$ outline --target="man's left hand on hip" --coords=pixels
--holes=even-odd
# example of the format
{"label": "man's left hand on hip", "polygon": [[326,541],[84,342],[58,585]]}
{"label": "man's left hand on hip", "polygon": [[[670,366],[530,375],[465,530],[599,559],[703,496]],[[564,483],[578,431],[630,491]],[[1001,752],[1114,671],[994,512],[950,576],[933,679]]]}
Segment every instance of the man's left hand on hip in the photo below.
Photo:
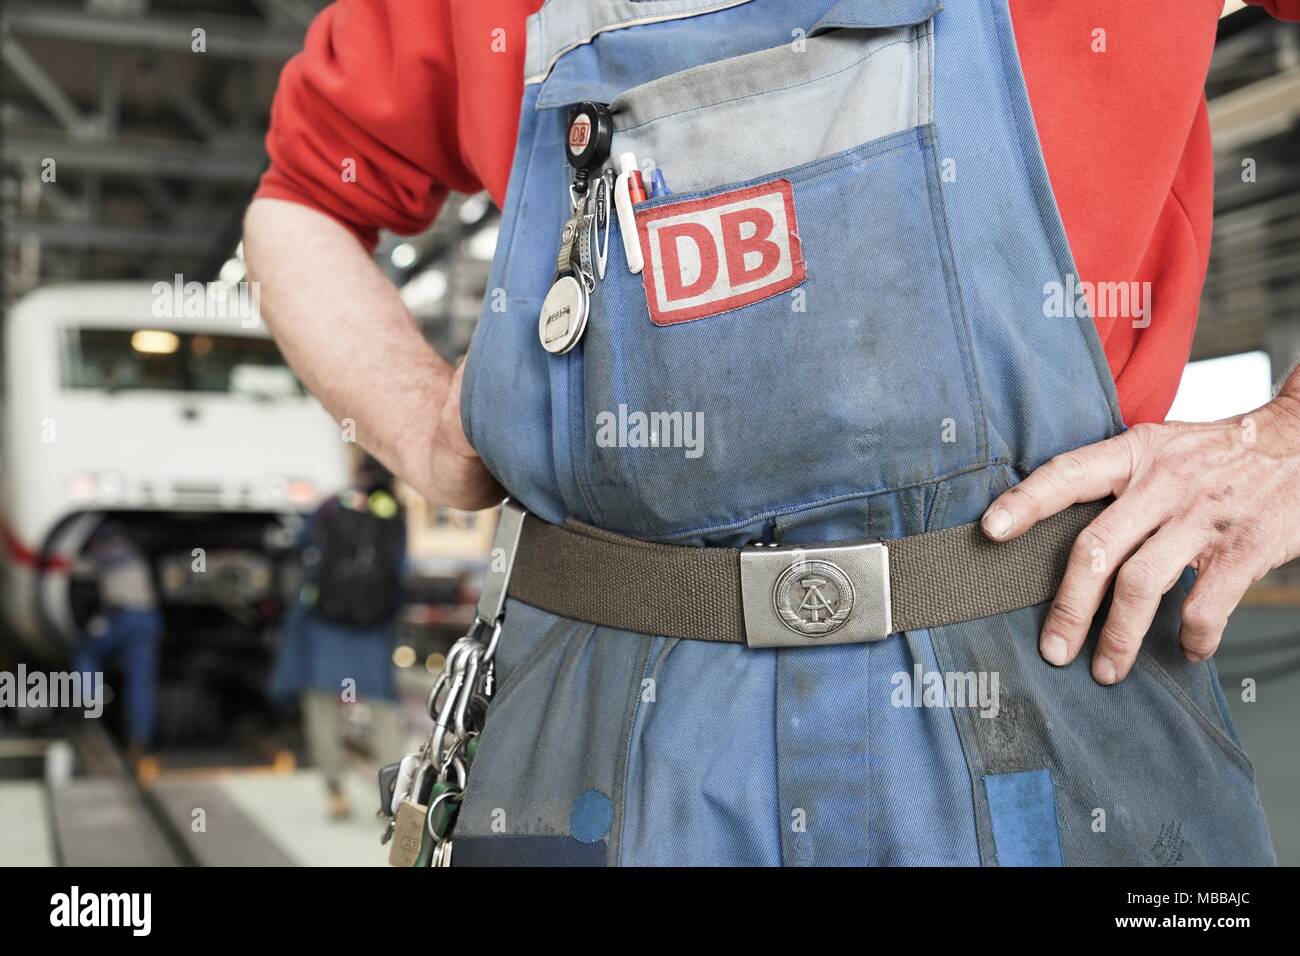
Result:
{"label": "man's left hand on hip", "polygon": [[1110,685],[1127,677],[1163,597],[1190,564],[1198,577],[1182,607],[1180,640],[1185,657],[1196,663],[1215,653],[1228,618],[1249,587],[1270,570],[1300,555],[1300,372],[1294,372],[1273,401],[1248,414],[1216,422],[1141,424],[1113,438],[1054,457],[992,503],[981,520],[985,534],[995,540],[1009,540],[1072,504],[1114,496],[1116,500],[1079,535],[1071,551],[1065,576],[1040,633],[1040,653],[1052,665],[1066,665],[1078,655],[1113,578],[1115,590],[1091,665],[1095,680]]}

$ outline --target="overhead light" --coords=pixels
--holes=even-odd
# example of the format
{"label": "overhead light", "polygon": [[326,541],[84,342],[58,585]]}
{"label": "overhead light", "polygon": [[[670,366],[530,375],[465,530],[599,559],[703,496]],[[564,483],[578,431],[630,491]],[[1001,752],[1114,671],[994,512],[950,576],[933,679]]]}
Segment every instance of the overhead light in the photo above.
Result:
{"label": "overhead light", "polygon": [[174,353],[178,350],[180,342],[178,336],[171,332],[160,330],[143,329],[133,332],[131,339],[131,345],[134,350],[143,354],[169,355]]}
{"label": "overhead light", "polygon": [[74,502],[84,502],[92,500],[97,496],[98,486],[95,476],[91,474],[82,474],[73,477],[69,482],[68,489],[68,495]]}
{"label": "overhead light", "polygon": [[96,496],[100,502],[109,504],[116,503],[122,498],[125,492],[125,478],[118,472],[101,472],[96,477]]}
{"label": "overhead light", "polygon": [[400,269],[406,269],[413,265],[416,261],[418,257],[418,252],[412,244],[408,243],[400,243],[392,249],[390,256],[390,260],[393,265]]}
{"label": "overhead light", "polygon": [[466,225],[473,225],[482,220],[489,210],[490,202],[487,192],[480,192],[467,197],[459,207],[458,214],[461,222]]}
{"label": "overhead light", "polygon": [[404,303],[411,312],[419,312],[434,305],[442,299],[448,288],[447,276],[440,270],[434,268],[426,270],[415,276],[401,287],[400,295]]}
{"label": "overhead light", "polygon": [[495,223],[478,230],[468,241],[468,254],[473,258],[485,261],[491,261],[494,256],[500,227]]}
{"label": "overhead light", "polygon": [[263,478],[258,483],[254,491],[256,500],[262,505],[277,505],[288,499],[289,487],[289,481],[282,476],[272,475]]}
{"label": "overhead light", "polygon": [[232,285],[238,284],[245,277],[246,271],[245,263],[239,258],[230,258],[222,266],[219,272],[219,281]]}

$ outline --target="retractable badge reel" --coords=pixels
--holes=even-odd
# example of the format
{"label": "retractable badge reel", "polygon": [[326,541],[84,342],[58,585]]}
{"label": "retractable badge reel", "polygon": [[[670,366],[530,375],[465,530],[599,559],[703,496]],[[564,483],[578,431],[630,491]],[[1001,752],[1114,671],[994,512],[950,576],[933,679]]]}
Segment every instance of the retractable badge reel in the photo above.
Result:
{"label": "retractable badge reel", "polygon": [[588,182],[593,170],[598,170],[609,156],[613,133],[612,117],[604,104],[585,102],[572,109],[565,144],[566,157],[574,172],[570,189],[571,215],[563,227],[554,281],[543,302],[539,322],[539,337],[542,345],[550,354],[564,354],[575,346],[584,333],[590,309],[590,292],[594,285],[591,233],[598,214],[589,208]]}

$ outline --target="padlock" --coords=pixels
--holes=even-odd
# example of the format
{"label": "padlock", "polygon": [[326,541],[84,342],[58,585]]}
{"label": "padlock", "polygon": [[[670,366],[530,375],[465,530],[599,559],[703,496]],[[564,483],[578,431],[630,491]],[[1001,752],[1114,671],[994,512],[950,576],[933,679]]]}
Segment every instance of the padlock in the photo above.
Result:
{"label": "padlock", "polygon": [[389,855],[389,864],[396,867],[412,867],[417,864],[425,832],[427,807],[409,800],[405,800],[399,805],[395,818],[395,827]]}

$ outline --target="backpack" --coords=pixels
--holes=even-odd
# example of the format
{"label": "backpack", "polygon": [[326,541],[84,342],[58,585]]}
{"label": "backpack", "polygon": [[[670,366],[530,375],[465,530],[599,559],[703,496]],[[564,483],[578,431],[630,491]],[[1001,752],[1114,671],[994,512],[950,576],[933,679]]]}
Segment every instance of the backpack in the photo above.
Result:
{"label": "backpack", "polygon": [[316,576],[315,612],[325,619],[351,628],[365,629],[389,623],[398,613],[401,595],[401,572],[405,548],[404,513],[388,492],[379,491],[368,497],[360,491],[348,491],[322,509],[317,519],[316,540],[320,555]]}

